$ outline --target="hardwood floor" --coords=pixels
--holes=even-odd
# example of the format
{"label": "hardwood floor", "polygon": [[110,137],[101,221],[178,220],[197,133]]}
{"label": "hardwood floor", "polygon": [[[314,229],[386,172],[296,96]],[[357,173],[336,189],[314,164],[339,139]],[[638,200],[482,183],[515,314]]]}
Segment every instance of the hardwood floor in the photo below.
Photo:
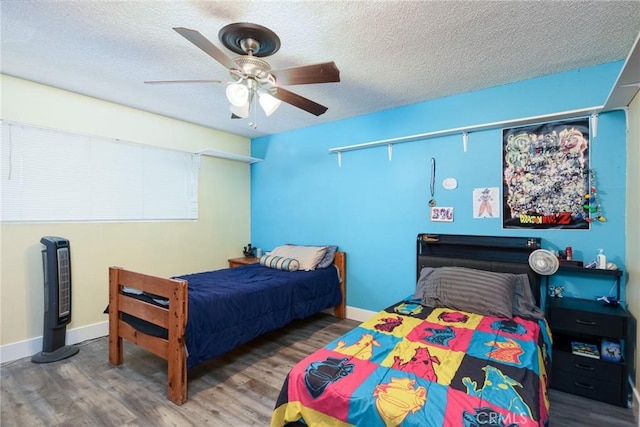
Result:
{"label": "hardwood floor", "polygon": [[[166,362],[147,352],[127,343],[125,347],[124,365],[115,368],[108,363],[108,339],[103,337],[80,344],[80,352],[72,358],[49,364],[34,364],[27,358],[4,364],[0,367],[1,383],[1,412],[0,423],[3,427],[18,426],[253,426],[267,426],[284,377],[296,362],[356,326],[358,322],[347,320],[339,320],[330,315],[320,314],[308,319],[297,321],[283,329],[266,335],[225,355],[188,371],[189,390],[188,401],[180,407],[166,400]],[[618,407],[551,390],[551,426],[636,426],[632,410]]]}

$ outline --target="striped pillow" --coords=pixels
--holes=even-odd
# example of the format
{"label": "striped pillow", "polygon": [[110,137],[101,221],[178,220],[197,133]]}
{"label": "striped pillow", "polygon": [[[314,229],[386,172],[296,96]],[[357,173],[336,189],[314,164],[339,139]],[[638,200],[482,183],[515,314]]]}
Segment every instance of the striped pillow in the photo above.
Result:
{"label": "striped pillow", "polygon": [[518,274],[516,277],[513,298],[513,315],[525,318],[544,319],[544,313],[537,305],[530,286],[529,278],[527,274]]}
{"label": "striped pillow", "polygon": [[260,264],[266,267],[286,271],[297,271],[299,268],[299,262],[297,259],[280,257],[281,256],[267,255],[263,255],[260,259]]}
{"label": "striped pillow", "polygon": [[307,271],[315,270],[318,264],[323,258],[326,252],[326,247],[292,245],[288,244],[274,248],[270,253],[272,255],[296,259],[299,263],[299,269]]}
{"label": "striped pillow", "polygon": [[425,277],[425,284],[418,284],[423,287],[422,304],[433,307],[445,307],[485,315],[507,318],[512,318],[513,298],[516,275],[508,273],[499,273],[460,267],[442,267],[436,269],[430,274]]}

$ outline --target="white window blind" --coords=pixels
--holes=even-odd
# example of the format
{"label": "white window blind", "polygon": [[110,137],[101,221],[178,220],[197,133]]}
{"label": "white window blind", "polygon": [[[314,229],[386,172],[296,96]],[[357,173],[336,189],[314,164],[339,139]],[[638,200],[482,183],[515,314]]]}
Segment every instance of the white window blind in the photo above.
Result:
{"label": "white window blind", "polygon": [[198,156],[194,154],[97,137],[80,135],[3,121],[1,144],[1,221],[105,221],[198,219]]}

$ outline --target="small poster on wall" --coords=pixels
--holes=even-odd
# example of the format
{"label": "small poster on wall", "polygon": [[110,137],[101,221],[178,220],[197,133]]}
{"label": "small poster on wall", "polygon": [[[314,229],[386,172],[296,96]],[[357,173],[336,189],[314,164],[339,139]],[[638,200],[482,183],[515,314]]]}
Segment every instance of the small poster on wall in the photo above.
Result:
{"label": "small poster on wall", "polygon": [[454,207],[431,207],[431,221],[438,222],[453,222],[453,213]]}
{"label": "small poster on wall", "polygon": [[499,203],[500,198],[499,195],[499,187],[490,187],[488,188],[475,188],[473,191],[473,218],[500,218]]}
{"label": "small poster on wall", "polygon": [[589,119],[585,118],[574,120],[549,123],[503,130],[503,228],[565,229],[589,229],[589,212],[585,205],[585,195],[589,193]]}

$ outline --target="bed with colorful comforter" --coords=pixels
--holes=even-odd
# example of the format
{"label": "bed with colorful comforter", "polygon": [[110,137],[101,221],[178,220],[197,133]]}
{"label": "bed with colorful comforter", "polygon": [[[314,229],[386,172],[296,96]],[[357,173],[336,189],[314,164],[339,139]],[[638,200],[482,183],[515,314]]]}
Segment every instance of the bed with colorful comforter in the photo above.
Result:
{"label": "bed with colorful comforter", "polygon": [[547,388],[551,362],[552,338],[540,304],[540,278],[528,265],[529,254],[540,246],[540,238],[419,234],[417,249],[417,281],[414,294],[380,312],[356,328],[305,358],[293,367],[285,379],[272,416],[271,426],[409,426],[432,427],[439,426],[490,427],[544,426],[549,424]]}
{"label": "bed with colorful comforter", "polygon": [[309,425],[354,426],[481,426],[526,426],[547,424],[549,403],[546,392],[551,346],[550,334],[545,320],[528,320],[516,316],[510,319],[487,316],[452,309],[427,307],[414,300],[405,300],[388,308],[297,364],[286,379],[274,412],[271,426],[282,426],[299,420]]}

